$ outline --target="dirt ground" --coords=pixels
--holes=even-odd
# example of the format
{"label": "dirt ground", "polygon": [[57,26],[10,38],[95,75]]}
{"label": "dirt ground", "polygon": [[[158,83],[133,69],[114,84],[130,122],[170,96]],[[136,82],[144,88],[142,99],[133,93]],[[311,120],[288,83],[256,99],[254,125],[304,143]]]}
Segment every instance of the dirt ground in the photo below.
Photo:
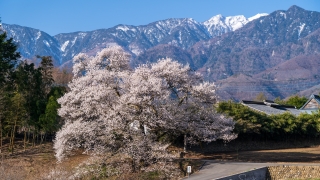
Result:
{"label": "dirt ground", "polygon": [[[50,177],[57,176],[53,173],[59,173],[63,175],[63,173],[71,172],[74,167],[87,160],[89,156],[80,154],[73,156],[61,163],[58,164],[54,156],[53,145],[52,143],[45,143],[34,147],[29,147],[24,152],[20,145],[20,150],[10,154],[4,147],[0,157],[0,179],[13,179],[17,180],[22,179],[30,180],[37,179],[53,179]],[[255,162],[297,162],[320,163],[320,146],[315,147],[286,149],[270,150],[249,151],[229,152],[219,152],[210,154],[188,153],[185,156],[186,159],[195,160],[206,159],[230,161]]]}
{"label": "dirt ground", "polygon": [[3,149],[0,158],[0,179],[24,180],[45,179],[51,179],[52,173],[61,172],[66,172],[70,171],[72,167],[75,167],[79,164],[86,160],[89,157],[86,155],[77,155],[76,157],[72,157],[62,163],[58,163],[54,156],[53,143],[49,142],[38,145],[34,147],[28,147],[24,152],[22,146],[22,141],[17,143],[16,151],[12,154],[6,149],[5,145]]}

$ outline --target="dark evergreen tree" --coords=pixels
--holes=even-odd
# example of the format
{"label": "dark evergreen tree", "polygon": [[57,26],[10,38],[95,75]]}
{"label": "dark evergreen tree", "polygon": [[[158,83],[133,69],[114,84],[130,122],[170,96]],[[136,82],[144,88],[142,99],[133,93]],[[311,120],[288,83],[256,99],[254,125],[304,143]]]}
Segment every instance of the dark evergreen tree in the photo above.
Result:
{"label": "dark evergreen tree", "polygon": [[15,65],[17,61],[20,57],[20,53],[15,51],[17,51],[17,45],[13,42],[13,38],[7,38],[7,34],[5,32],[0,34],[0,86],[2,86],[9,80],[10,76],[10,72],[12,72]]}
{"label": "dark evergreen tree", "polygon": [[51,56],[38,56],[36,57],[41,58],[41,61],[39,69],[41,73],[42,77],[42,86],[43,90],[46,95],[49,93],[54,81],[53,78],[53,70],[54,66],[53,65],[53,61]]}
{"label": "dark evergreen tree", "polygon": [[1,19],[0,22],[0,153],[2,149],[2,138],[4,126],[5,115],[7,115],[8,105],[9,100],[10,102],[9,94],[12,93],[12,81],[12,76],[11,76],[18,59],[20,58],[20,54],[17,50],[17,45],[14,43],[13,38],[8,38],[6,33],[2,30],[1,23]]}
{"label": "dark evergreen tree", "polygon": [[59,98],[65,93],[66,89],[65,87],[61,86],[55,86],[57,87],[52,87],[50,92],[48,95],[49,98],[47,103],[46,106],[45,113],[40,116],[41,131],[43,132],[42,139],[40,140],[44,141],[43,140],[47,134],[51,134],[51,135],[57,131],[61,125],[60,118],[58,115],[58,108],[60,108],[60,104],[58,104],[57,99]]}
{"label": "dark evergreen tree", "polygon": [[28,118],[26,123],[24,125],[24,131],[28,131],[28,132],[32,130],[34,136],[33,141],[36,134],[40,128],[39,122],[39,118],[41,114],[45,111],[46,98],[43,92],[41,91],[42,87],[42,76],[40,70],[36,69],[33,63],[29,64],[25,61],[19,64],[14,73],[14,77],[15,89],[21,94],[22,94],[25,99],[25,107],[27,111]]}

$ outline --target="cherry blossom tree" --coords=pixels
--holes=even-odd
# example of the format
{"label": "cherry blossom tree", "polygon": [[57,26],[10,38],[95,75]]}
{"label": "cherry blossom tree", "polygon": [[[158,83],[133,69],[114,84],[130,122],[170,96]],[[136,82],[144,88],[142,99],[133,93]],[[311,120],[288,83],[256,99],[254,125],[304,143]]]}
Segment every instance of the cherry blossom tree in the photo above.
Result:
{"label": "cherry blossom tree", "polygon": [[185,134],[185,152],[187,141],[192,144],[200,141],[210,142],[218,139],[222,139],[229,141],[237,137],[232,133],[234,122],[230,119],[228,119],[221,115],[216,113],[212,107],[217,101],[217,97],[215,92],[216,88],[214,84],[206,82],[201,82],[201,78],[200,74],[190,71],[190,68],[168,58],[160,60],[156,63],[149,65],[143,65],[139,67],[132,73],[128,89],[130,92],[121,97],[129,104],[135,108],[128,107],[128,111],[134,110],[135,116],[130,117],[138,118],[140,123],[148,126],[151,130],[168,132],[170,134],[180,135]]}
{"label": "cherry blossom tree", "polygon": [[59,160],[76,148],[80,148],[97,153],[111,150],[117,150],[121,144],[121,140],[125,137],[121,134],[127,127],[121,115],[119,99],[123,92],[124,85],[123,81],[129,74],[129,55],[125,53],[119,48],[112,48],[101,51],[94,57],[89,57],[84,54],[80,54],[75,57],[73,69],[74,79],[69,84],[70,91],[58,100],[62,107],[57,112],[65,121],[65,123],[60,131],[57,133],[54,147],[56,150],[56,155]]}
{"label": "cherry blossom tree", "polygon": [[141,65],[133,70],[129,68],[130,56],[119,47],[112,47],[103,50],[94,57],[90,57],[84,54],[80,54],[74,57],[74,64],[73,68],[74,78],[69,84],[70,91],[57,101],[62,105],[58,113],[64,119],[65,123],[57,133],[54,146],[57,159],[61,160],[78,148],[90,153],[97,154],[107,152],[121,152],[131,157],[133,162],[133,169],[138,170],[141,164],[146,165],[154,163],[155,159],[168,157],[164,149],[169,145],[157,140],[159,132],[177,136],[184,135],[185,141],[192,144],[201,141],[210,142],[219,139],[229,141],[237,137],[232,132],[234,125],[233,120],[225,117],[214,110],[213,105],[217,102],[216,89],[214,83],[203,82],[200,74],[191,71],[188,65],[185,66],[168,58],[159,60],[157,63]]}

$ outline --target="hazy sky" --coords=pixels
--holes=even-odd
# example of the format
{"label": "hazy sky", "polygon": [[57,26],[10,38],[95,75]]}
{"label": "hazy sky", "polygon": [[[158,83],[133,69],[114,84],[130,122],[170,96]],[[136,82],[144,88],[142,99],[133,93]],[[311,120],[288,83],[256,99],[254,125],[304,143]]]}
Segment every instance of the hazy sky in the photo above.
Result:
{"label": "hazy sky", "polygon": [[293,5],[297,5],[307,10],[316,11],[320,12],[320,0],[0,0],[0,16],[3,23],[20,25],[39,29],[52,35],[60,33],[65,33],[79,31],[89,31],[104,28],[109,28],[119,24],[136,25],[144,25],[159,20],[163,20],[169,18],[192,18],[199,22],[205,21],[218,14],[225,16],[242,15],[250,17],[258,13],[270,13],[276,10],[286,10]]}

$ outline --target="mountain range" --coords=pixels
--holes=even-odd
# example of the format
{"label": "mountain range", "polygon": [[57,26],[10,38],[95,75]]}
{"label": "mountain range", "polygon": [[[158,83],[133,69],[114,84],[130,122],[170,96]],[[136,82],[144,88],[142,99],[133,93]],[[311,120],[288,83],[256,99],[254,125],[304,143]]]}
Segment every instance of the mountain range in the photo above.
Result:
{"label": "mountain range", "polygon": [[220,15],[215,16],[208,20],[202,23],[197,22],[191,18],[170,19],[154,22],[147,25],[137,26],[123,25],[121,24],[111,28],[84,32],[63,33],[52,36],[42,31],[36,29],[15,25],[3,24],[3,29],[7,31],[9,37],[13,37],[19,46],[18,51],[22,53],[23,58],[32,59],[36,55],[51,55],[55,60],[54,65],[59,66],[71,60],[73,56],[81,52],[91,55],[106,47],[116,45],[121,46],[133,56],[133,59],[142,52],[160,44],[169,44],[183,49],[187,49],[191,47],[196,43],[203,40],[208,40],[214,37],[240,28],[248,22],[266,14],[259,14],[248,19],[241,15],[237,16],[224,17]]}
{"label": "mountain range", "polygon": [[218,92],[221,98],[238,100],[245,99],[252,99],[262,92],[270,99],[277,97],[284,98],[297,93],[308,96],[306,93],[319,93],[318,85],[320,81],[320,12],[308,11],[296,6],[292,6],[287,10],[278,10],[268,14],[261,14],[248,18],[241,16],[225,17],[221,15],[217,15],[204,22],[198,22],[190,18],[172,19],[163,20],[140,26],[125,25],[121,24],[111,28],[85,32],[64,33],[51,36],[42,31],[17,25],[2,24],[3,28],[18,44],[18,50],[24,58],[32,60],[36,63],[35,55],[49,55],[53,57],[55,66],[66,67],[72,66],[71,58],[81,52],[92,55],[108,46],[119,45],[132,55],[131,64],[134,67],[147,62],[154,62],[161,58],[169,57],[185,64],[189,64],[193,70],[201,72],[206,80],[215,82],[219,88]]}

